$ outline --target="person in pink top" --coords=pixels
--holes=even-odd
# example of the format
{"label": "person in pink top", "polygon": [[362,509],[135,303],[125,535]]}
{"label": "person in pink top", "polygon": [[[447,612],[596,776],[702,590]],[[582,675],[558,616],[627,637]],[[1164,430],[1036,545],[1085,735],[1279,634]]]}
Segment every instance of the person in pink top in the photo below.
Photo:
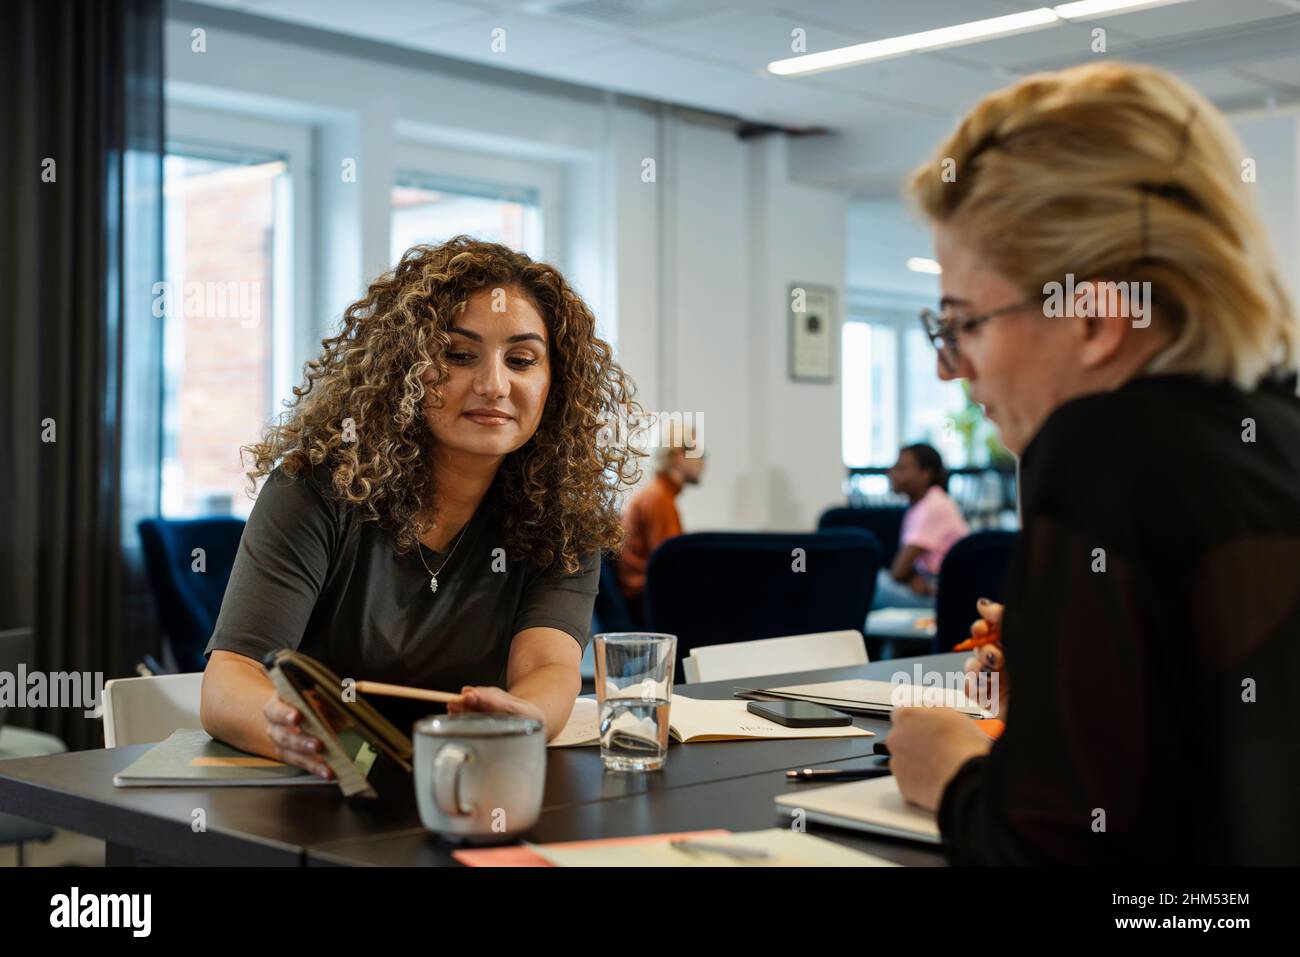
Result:
{"label": "person in pink top", "polygon": [[928,444],[920,443],[901,448],[896,464],[889,471],[891,490],[906,495],[910,503],[902,521],[899,549],[890,566],[879,572],[873,608],[898,607],[933,607],[938,574],[944,557],[954,543],[968,534],[970,530],[955,502],[947,494],[947,473],[939,452]]}

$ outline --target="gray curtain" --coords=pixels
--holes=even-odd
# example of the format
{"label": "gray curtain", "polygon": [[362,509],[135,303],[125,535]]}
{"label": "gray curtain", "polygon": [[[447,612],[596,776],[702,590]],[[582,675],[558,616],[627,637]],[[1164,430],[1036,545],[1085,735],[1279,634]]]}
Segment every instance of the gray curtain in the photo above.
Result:
{"label": "gray curtain", "polygon": [[[6,24],[0,35],[5,146],[0,152],[0,396],[0,471],[6,500],[0,508],[0,628],[31,627],[35,635],[34,656],[26,668],[50,672],[89,672],[105,679],[128,674],[136,648],[124,635],[122,606],[128,580],[123,546],[134,534],[122,524],[123,469],[157,467],[130,461],[137,446],[123,446],[134,424],[124,420],[129,328],[142,327],[147,333],[131,361],[156,365],[150,328],[140,325],[153,277],[161,276],[161,219],[163,19],[160,0],[18,0],[5,5]],[[27,709],[16,721],[58,734],[74,749],[101,745],[99,724],[84,717],[82,707]]]}

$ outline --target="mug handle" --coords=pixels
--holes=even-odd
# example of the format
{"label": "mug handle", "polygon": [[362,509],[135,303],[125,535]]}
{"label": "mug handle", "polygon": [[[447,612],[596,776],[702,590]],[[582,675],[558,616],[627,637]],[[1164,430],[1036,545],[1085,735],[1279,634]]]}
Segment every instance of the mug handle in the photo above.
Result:
{"label": "mug handle", "polygon": [[433,778],[435,803],[443,813],[451,817],[467,816],[473,813],[473,805],[461,801],[461,787],[462,771],[474,756],[470,751],[454,743],[450,743],[443,746],[438,752],[433,762]]}

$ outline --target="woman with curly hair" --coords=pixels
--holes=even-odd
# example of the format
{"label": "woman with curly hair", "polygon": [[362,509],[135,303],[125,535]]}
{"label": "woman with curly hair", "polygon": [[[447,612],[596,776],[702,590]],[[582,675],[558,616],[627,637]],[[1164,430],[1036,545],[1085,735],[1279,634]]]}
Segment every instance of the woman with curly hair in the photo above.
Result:
{"label": "woman with curly hair", "polygon": [[[248,521],[208,651],[200,719],[213,737],[329,777],[317,739],[300,731],[300,715],[278,698],[260,662],[267,652],[292,647],[320,660],[340,676],[464,692],[463,710],[511,712],[540,718],[550,739],[564,726],[580,688],[579,662],[586,643],[599,574],[599,553],[619,546],[618,483],[635,480],[634,451],[597,440],[609,418],[635,413],[631,385],[596,332],[593,313],[556,269],[502,246],[459,237],[437,246],[415,246],[344,313],[342,331],[324,342],[288,412],[251,448],[250,482],[266,478]],[[429,708],[394,699],[375,702],[393,720],[408,723]]]}

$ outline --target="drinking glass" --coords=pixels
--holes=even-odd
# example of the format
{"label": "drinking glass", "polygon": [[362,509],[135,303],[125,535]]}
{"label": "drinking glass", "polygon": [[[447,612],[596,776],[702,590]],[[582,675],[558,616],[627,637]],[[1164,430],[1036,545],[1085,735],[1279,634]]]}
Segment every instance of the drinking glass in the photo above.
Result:
{"label": "drinking glass", "polygon": [[605,769],[616,771],[648,771],[661,769],[666,761],[669,735],[669,716],[676,648],[676,636],[661,633],[627,632],[595,635],[595,660],[601,754]]}

